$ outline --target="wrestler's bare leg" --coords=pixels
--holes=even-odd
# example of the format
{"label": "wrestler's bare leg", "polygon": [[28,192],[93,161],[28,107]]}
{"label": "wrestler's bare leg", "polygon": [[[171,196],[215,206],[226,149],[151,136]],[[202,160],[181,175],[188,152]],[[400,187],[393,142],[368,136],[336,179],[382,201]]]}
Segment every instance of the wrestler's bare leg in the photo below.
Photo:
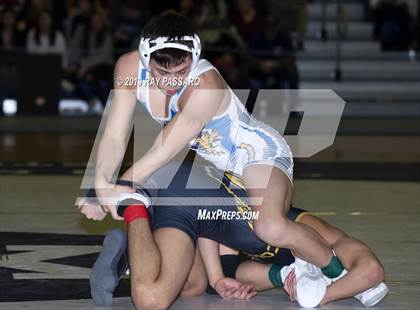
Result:
{"label": "wrestler's bare leg", "polygon": [[258,220],[254,220],[254,229],[257,236],[268,244],[281,248],[285,248],[293,250],[299,257],[319,267],[326,267],[330,262],[333,256],[332,250],[325,244],[317,233],[303,225],[287,218],[287,214],[290,208],[292,196],[292,184],[288,176],[279,168],[264,164],[252,164],[245,168],[243,174],[243,180],[249,196],[255,200],[262,198],[262,201],[257,201],[252,203],[252,209],[259,212]]}
{"label": "wrestler's bare leg", "polygon": [[361,241],[351,238],[342,231],[337,228],[314,216],[309,214],[302,217],[300,222],[309,226],[316,230],[328,243],[334,250],[348,272],[346,275],[328,287],[326,295],[321,303],[324,304],[336,300],[351,297],[368,289],[378,284],[384,280],[384,269],[379,260],[370,248]]}
{"label": "wrestler's bare leg", "polygon": [[197,246],[195,253],[193,265],[186,281],[180,295],[184,297],[197,296],[203,295],[208,285],[208,281],[205,269],[201,255],[199,250]]}
{"label": "wrestler's bare leg", "polygon": [[194,246],[189,236],[180,230],[173,228],[164,228],[158,229],[152,234],[148,220],[140,218],[128,224],[128,241],[131,288],[132,301],[137,309],[167,309],[181,292],[193,264],[194,252]]}
{"label": "wrestler's bare leg", "polygon": [[[384,270],[378,259],[369,247],[359,241],[349,237],[344,232],[320,219],[312,215],[308,214],[301,218],[300,223],[307,225],[319,233],[323,238],[334,250],[342,262],[344,266],[349,272],[342,278],[328,287],[327,292],[322,302],[324,304],[336,300],[351,297],[372,287],[384,280]],[[251,282],[257,290],[261,290],[268,289],[273,287],[268,277],[268,272],[271,266],[251,261],[246,261],[239,266],[236,275],[238,280],[244,282]]]}

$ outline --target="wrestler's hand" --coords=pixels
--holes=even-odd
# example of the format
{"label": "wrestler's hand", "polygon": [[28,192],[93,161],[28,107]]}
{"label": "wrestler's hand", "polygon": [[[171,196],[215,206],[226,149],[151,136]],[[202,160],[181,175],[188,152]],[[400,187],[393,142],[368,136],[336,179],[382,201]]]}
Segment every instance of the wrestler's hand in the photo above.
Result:
{"label": "wrestler's hand", "polygon": [[103,220],[106,216],[107,214],[102,208],[100,204],[92,202],[91,199],[83,198],[78,198],[76,202],[76,206],[77,206],[80,212],[86,216],[86,218],[94,220],[99,221]]}
{"label": "wrestler's hand", "polygon": [[105,186],[96,189],[96,194],[100,204],[105,212],[110,213],[114,220],[122,220],[124,219],[117,214],[117,207],[116,205],[121,194],[124,193],[134,193],[135,189],[127,186],[117,185],[109,185]]}
{"label": "wrestler's hand", "polygon": [[235,279],[226,277],[218,280],[215,284],[214,288],[219,295],[223,298],[232,299],[249,299],[253,297],[257,294],[254,288],[251,284],[246,284],[239,281]]}
{"label": "wrestler's hand", "polygon": [[289,296],[290,300],[292,301],[296,301],[297,292],[296,291],[296,276],[294,270],[292,270],[288,275],[285,280],[285,282],[283,288]]}

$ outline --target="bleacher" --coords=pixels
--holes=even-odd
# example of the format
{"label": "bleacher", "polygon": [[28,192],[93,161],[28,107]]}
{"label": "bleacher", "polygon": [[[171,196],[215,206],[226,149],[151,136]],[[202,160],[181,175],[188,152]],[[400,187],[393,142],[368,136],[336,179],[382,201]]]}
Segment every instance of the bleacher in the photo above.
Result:
{"label": "bleacher", "polygon": [[[326,12],[326,28],[329,38],[323,43],[319,36],[321,28],[322,10],[322,1],[318,0],[309,4],[308,15],[309,20],[304,52],[299,53],[297,57],[302,89],[332,89],[344,99],[347,103],[344,117],[377,118],[391,118],[390,122],[406,119],[420,118],[420,64],[408,51],[400,52],[381,52],[380,44],[372,39],[372,21],[364,21],[363,5],[361,1],[342,1],[347,21],[347,33],[341,44],[341,61],[342,81],[334,82],[336,39],[336,4],[332,1],[328,1]],[[414,132],[419,132],[420,125],[413,127]]]}

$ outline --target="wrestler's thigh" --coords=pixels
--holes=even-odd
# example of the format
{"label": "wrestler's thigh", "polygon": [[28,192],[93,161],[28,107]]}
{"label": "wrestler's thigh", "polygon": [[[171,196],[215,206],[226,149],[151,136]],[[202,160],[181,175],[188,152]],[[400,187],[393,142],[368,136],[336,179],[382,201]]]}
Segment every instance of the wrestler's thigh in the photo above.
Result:
{"label": "wrestler's thigh", "polygon": [[190,272],[193,263],[195,250],[191,238],[184,232],[179,229],[168,227],[158,229],[153,232],[154,237],[161,254],[161,271],[157,280],[154,284],[159,291],[160,294],[164,294],[166,298],[175,299],[180,292]]}
{"label": "wrestler's thigh", "polygon": [[336,254],[340,259],[346,269],[351,269],[354,265],[363,260],[369,260],[374,259],[378,262],[378,259],[371,249],[367,245],[360,241],[350,237],[341,230],[316,216],[310,214],[306,214],[298,221],[301,223],[309,226],[319,233],[323,238],[334,250]]}
{"label": "wrestler's thigh", "polygon": [[290,207],[290,203],[292,198],[292,184],[286,174],[278,168],[270,165],[257,164],[248,166],[244,169],[243,178],[249,197],[252,198],[251,203],[253,206],[253,210],[257,210],[262,212],[267,216],[273,217],[275,218],[279,216],[285,217]]}
{"label": "wrestler's thigh", "polygon": [[304,214],[298,221],[299,223],[304,224],[310,227],[316,231],[327,243],[331,248],[338,240],[347,236],[343,231],[318,217],[311,214]]}
{"label": "wrestler's thigh", "polygon": [[354,239],[350,237],[345,237],[339,240],[332,246],[336,254],[340,259],[346,269],[350,270],[358,264],[365,265],[367,268],[371,263],[380,265],[379,259],[369,247],[361,241]]}
{"label": "wrestler's thigh", "polygon": [[187,280],[184,285],[182,289],[181,296],[196,296],[204,294],[207,287],[208,281],[206,272],[202,258],[198,246],[195,252],[193,264],[188,276]]}

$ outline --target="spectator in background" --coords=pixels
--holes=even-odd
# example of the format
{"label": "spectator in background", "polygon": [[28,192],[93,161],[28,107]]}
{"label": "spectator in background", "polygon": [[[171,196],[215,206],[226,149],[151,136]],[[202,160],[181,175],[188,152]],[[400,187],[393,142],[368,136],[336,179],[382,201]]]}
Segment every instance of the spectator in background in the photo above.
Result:
{"label": "spectator in background", "polygon": [[24,3],[22,14],[20,17],[20,21],[26,25],[23,26],[27,30],[34,28],[37,24],[38,18],[42,12],[47,11],[54,12],[54,5],[53,0],[26,0]]}
{"label": "spectator in background", "polygon": [[250,43],[251,54],[256,55],[251,75],[252,76],[251,83],[251,88],[268,88],[295,89],[299,89],[299,78],[294,53],[295,52],[291,38],[289,34],[278,30],[275,26],[277,21],[274,15],[267,16],[262,32]]}
{"label": "spectator in background", "polygon": [[227,25],[226,16],[226,9],[223,1],[219,0],[215,1],[209,0],[203,0],[198,2],[197,2],[193,10],[193,22],[197,29],[201,39],[204,44],[210,44],[214,43],[218,39],[220,35],[225,29]]}
{"label": "spectator in background", "polygon": [[69,41],[72,39],[77,28],[82,27],[86,28],[90,20],[91,15],[93,10],[92,0],[77,0],[74,5],[69,8],[70,14],[68,22],[67,31]]}
{"label": "spectator in background", "polygon": [[228,84],[235,88],[244,87],[248,87],[246,80],[247,75],[246,68],[243,64],[242,58],[244,58],[245,46],[243,42],[233,26],[227,21],[227,7],[225,1],[220,0],[216,1],[204,0],[195,3],[194,7],[190,8],[189,12],[194,12],[190,15],[194,16],[193,21],[199,33],[202,43],[206,46],[204,57],[214,64],[215,66],[223,76]]}
{"label": "spectator in background", "polygon": [[91,109],[95,109],[95,103],[99,101],[105,104],[110,90],[112,86],[113,46],[112,36],[106,18],[102,14],[94,13],[87,27],[78,27],[73,37],[71,44],[71,65],[76,74],[79,81],[79,89],[83,97],[88,102]]}
{"label": "spectator in background", "polygon": [[0,54],[7,53],[16,53],[16,50],[24,46],[24,34],[18,30],[17,25],[17,17],[13,9],[8,8],[4,8],[0,13]]}
{"label": "spectator in background", "polygon": [[147,21],[148,14],[145,10],[141,11],[138,0],[125,0],[121,2],[119,15],[116,21],[116,27],[114,31],[114,40],[116,51],[116,57],[118,57],[129,50],[135,47],[139,42],[139,34],[141,29]]}
{"label": "spectator in background", "polygon": [[264,0],[264,10],[270,15],[275,17],[276,23],[271,26],[281,33],[287,33],[291,35],[293,44],[297,49],[302,50],[304,49],[304,40],[306,32],[307,14],[307,0],[284,0],[280,1],[276,0]]}
{"label": "spectator in background", "polygon": [[194,0],[180,0],[179,3],[179,8],[178,10],[180,14],[188,18],[193,19],[194,15]]}
{"label": "spectator in background", "polygon": [[219,37],[217,41],[212,44],[209,48],[208,46],[205,58],[209,60],[219,71],[231,88],[248,88],[249,85],[248,66],[244,65],[246,63],[243,45],[229,32],[223,32]]}
{"label": "spectator in background", "polygon": [[245,42],[249,42],[253,40],[261,31],[263,24],[263,19],[261,9],[257,7],[254,0],[236,0],[234,5],[230,13],[230,18],[235,26],[238,32],[242,37]]}
{"label": "spectator in background", "polygon": [[299,12],[297,32],[297,46],[298,50],[303,51],[304,49],[304,42],[306,34],[306,30],[308,17],[308,0],[304,0],[300,2],[299,8]]}
{"label": "spectator in background", "polygon": [[0,0],[0,8],[2,11],[5,7],[12,8],[18,6],[22,0]]}
{"label": "spectator in background", "polygon": [[406,2],[412,19],[413,35],[412,49],[414,50],[418,50],[419,46],[420,30],[420,1],[418,0],[405,0],[405,2]]}
{"label": "spectator in background", "polygon": [[28,53],[33,54],[57,54],[61,55],[63,67],[67,66],[66,47],[66,42],[63,34],[57,27],[52,14],[50,11],[41,11],[38,17],[37,23],[29,32],[26,39],[26,49]]}
{"label": "spectator in background", "polygon": [[108,22],[112,20],[112,16],[114,12],[111,11],[111,0],[94,0],[94,4],[93,9],[96,14],[99,14],[104,17],[104,19]]}
{"label": "spectator in background", "polygon": [[14,62],[8,63],[6,55],[15,55],[20,51],[24,44],[24,38],[23,33],[19,32],[17,26],[17,21],[15,12],[10,8],[5,8],[0,13],[0,56],[3,60],[0,65],[0,102],[2,102],[4,98],[16,98],[16,88],[18,72]]}
{"label": "spectator in background", "polygon": [[374,37],[381,42],[381,47],[383,51],[400,50],[408,50],[413,42],[414,23],[412,18],[410,15],[406,1],[384,0],[380,1],[372,1],[373,8],[374,30]]}
{"label": "spectator in background", "polygon": [[420,6],[418,3],[417,7],[416,20],[416,50],[419,51],[420,51]]}

